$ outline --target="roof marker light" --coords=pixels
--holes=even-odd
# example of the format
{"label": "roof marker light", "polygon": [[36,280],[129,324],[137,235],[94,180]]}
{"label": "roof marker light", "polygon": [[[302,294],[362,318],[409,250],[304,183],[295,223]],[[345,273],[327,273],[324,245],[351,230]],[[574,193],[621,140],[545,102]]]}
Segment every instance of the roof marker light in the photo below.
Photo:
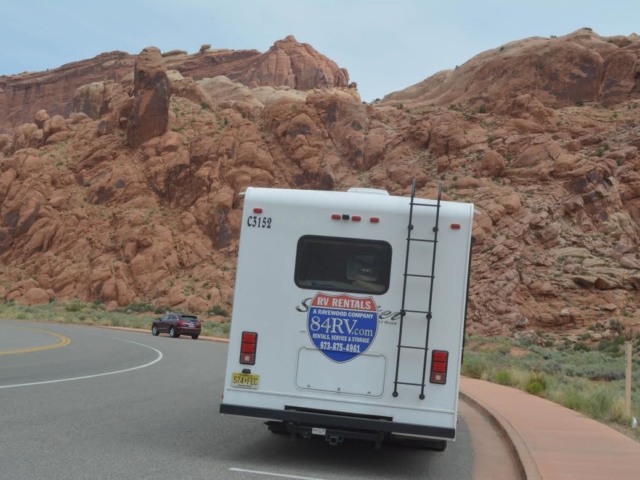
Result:
{"label": "roof marker light", "polygon": [[361,216],[357,215],[355,215],[351,217],[352,221],[357,222],[361,221]]}
{"label": "roof marker light", "polygon": [[340,220],[342,218],[340,214],[332,214],[331,218],[334,220]]}
{"label": "roof marker light", "polygon": [[452,223],[451,225],[451,229],[458,230],[461,228],[461,225],[456,223]]}
{"label": "roof marker light", "polygon": [[370,220],[371,223],[379,223],[380,220],[379,217],[371,217]]}
{"label": "roof marker light", "polygon": [[259,214],[263,212],[263,209],[258,207],[257,207],[253,209],[253,212],[257,214]]}

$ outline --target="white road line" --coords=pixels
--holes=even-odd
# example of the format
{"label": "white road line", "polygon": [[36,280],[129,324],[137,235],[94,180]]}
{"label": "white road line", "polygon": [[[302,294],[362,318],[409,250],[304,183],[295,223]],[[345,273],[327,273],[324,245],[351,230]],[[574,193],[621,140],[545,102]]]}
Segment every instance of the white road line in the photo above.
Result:
{"label": "white road line", "polygon": [[154,348],[144,344],[114,337],[107,337],[114,339],[142,346],[150,349],[154,351],[158,354],[158,357],[152,361],[143,365],[138,366],[122,370],[114,371],[91,375],[76,377],[29,383],[6,385],[0,386],[1,389],[15,388],[58,383],[84,379],[88,379],[129,372],[148,367],[157,363],[163,358],[162,352]]}
{"label": "white road line", "polygon": [[250,473],[258,475],[271,476],[273,477],[284,478],[302,480],[323,480],[321,479],[312,477],[308,477],[292,475],[283,474],[260,471],[250,470],[238,468],[231,468],[228,470],[232,471],[244,473]]}

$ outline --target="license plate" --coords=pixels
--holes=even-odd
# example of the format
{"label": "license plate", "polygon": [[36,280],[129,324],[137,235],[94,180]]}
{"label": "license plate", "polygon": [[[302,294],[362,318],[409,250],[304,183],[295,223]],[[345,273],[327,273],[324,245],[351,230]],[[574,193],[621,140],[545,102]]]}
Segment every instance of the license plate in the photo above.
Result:
{"label": "license plate", "polygon": [[258,389],[259,379],[259,375],[254,374],[234,373],[232,375],[232,386],[235,387],[254,389]]}
{"label": "license plate", "polygon": [[312,428],[312,434],[315,435],[325,435],[326,433],[326,429],[322,428]]}

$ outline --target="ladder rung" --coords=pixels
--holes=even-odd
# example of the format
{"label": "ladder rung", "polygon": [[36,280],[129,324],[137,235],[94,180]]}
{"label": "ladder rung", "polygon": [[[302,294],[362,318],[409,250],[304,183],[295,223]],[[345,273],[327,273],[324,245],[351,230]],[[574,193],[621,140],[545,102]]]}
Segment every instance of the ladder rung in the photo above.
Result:
{"label": "ladder rung", "polygon": [[417,313],[424,314],[428,314],[431,312],[423,311],[408,310],[404,310],[405,313]]}
{"label": "ladder rung", "polygon": [[415,383],[403,382],[399,382],[398,380],[397,384],[402,385],[417,386],[422,387],[425,385]]}
{"label": "ladder rung", "polygon": [[428,278],[435,278],[431,275],[426,275],[412,274],[406,273],[408,274],[404,274],[404,275],[413,277]]}
{"label": "ladder rung", "polygon": [[438,207],[438,205],[436,204],[432,204],[414,203],[414,202],[410,204],[414,206],[436,207]]}
{"label": "ladder rung", "polygon": [[425,350],[425,348],[423,347],[408,346],[404,345],[400,345],[397,347],[402,348],[414,349],[421,350]]}
{"label": "ladder rung", "polygon": [[435,240],[427,239],[408,238],[407,238],[407,240],[412,241],[424,242],[431,243],[436,243],[436,241]]}

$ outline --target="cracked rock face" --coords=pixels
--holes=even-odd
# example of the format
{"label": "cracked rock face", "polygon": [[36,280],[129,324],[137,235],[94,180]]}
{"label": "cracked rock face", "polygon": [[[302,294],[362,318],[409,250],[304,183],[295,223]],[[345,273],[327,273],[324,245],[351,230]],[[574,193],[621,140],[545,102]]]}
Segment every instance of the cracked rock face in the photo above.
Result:
{"label": "cracked rock face", "polygon": [[[302,91],[290,86],[251,86],[237,81],[240,77],[260,79],[290,78],[290,71],[246,69],[225,78],[217,75],[200,79],[171,69],[186,53],[163,55],[149,48],[129,67],[122,81],[78,89],[81,111],[63,117],[44,110],[0,138],[0,257],[6,267],[0,274],[0,294],[19,303],[40,303],[52,298],[100,301],[111,307],[141,302],[204,313],[216,306],[230,311],[243,202],[238,194],[250,186],[336,190],[362,186],[385,189],[392,195],[409,195],[414,178],[421,198],[435,198],[439,181],[443,184],[444,199],[473,202],[479,214],[474,217],[474,250],[468,316],[468,332],[491,335],[519,334],[539,340],[531,330],[582,330],[597,322],[635,328],[631,320],[639,313],[640,263],[638,248],[640,216],[640,101],[610,97],[611,108],[593,105],[549,108],[547,95],[508,90],[482,114],[472,100],[463,105],[363,103],[355,87],[334,82]],[[633,48],[635,38],[598,45],[592,50],[604,56],[611,49]],[[326,66],[291,68],[297,80],[327,71]],[[474,80],[487,96],[498,81],[490,76]],[[529,56],[533,44],[524,40],[518,50]],[[584,38],[568,37],[561,41],[571,44],[588,41]],[[427,96],[441,92],[431,79]],[[198,59],[224,53],[206,49]],[[451,91],[464,93],[465,77],[460,77],[463,87],[451,86]],[[598,334],[605,339],[608,331],[604,326]]]}

